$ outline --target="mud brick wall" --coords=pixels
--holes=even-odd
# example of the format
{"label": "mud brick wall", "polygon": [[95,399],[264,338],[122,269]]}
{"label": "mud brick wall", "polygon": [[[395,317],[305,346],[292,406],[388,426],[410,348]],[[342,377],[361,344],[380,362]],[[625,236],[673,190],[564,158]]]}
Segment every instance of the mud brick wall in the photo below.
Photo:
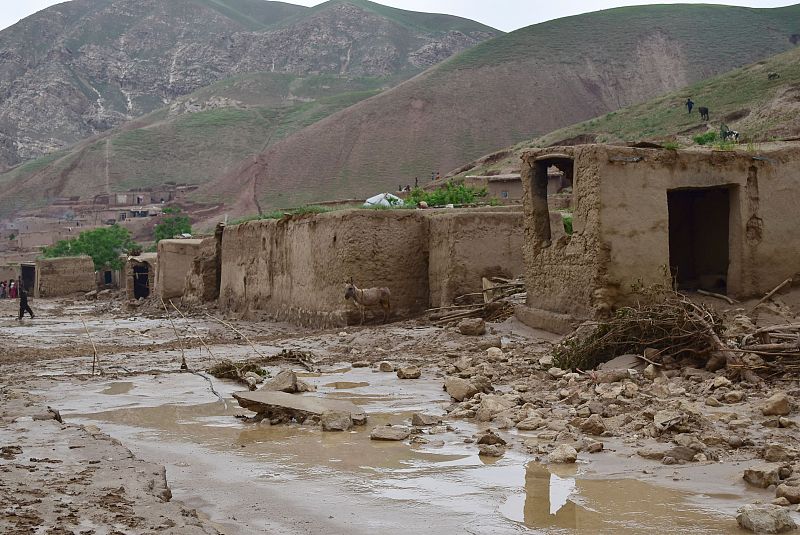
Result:
{"label": "mud brick wall", "polygon": [[429,231],[429,273],[430,301],[432,308],[450,305],[457,296],[482,291],[482,277],[498,276],[512,278],[524,274],[523,247],[524,242],[523,215],[520,211],[481,212],[468,210],[451,210],[433,214],[430,218]]}
{"label": "mud brick wall", "polygon": [[272,220],[249,222],[224,229],[222,244],[222,271],[219,303],[221,310],[246,316],[260,310],[275,318],[318,327],[340,326],[357,321],[356,307],[344,299],[345,283],[352,277],[360,288],[388,286],[392,294],[392,316],[396,318],[423,311],[429,305],[428,272],[428,220],[414,211],[353,210]]}
{"label": "mud brick wall", "polygon": [[191,267],[185,279],[182,302],[187,305],[196,305],[216,300],[219,296],[221,247],[222,229],[220,228],[218,237],[204,238],[192,262]]}
{"label": "mud brick wall", "polygon": [[155,282],[156,294],[164,300],[183,296],[187,276],[191,270],[194,260],[200,252],[203,239],[168,239],[159,241],[157,248],[158,257]]}
{"label": "mud brick wall", "polygon": [[39,259],[36,263],[36,297],[56,297],[92,291],[96,288],[95,271],[92,259],[86,255],[78,257],[72,257],[45,259]]}

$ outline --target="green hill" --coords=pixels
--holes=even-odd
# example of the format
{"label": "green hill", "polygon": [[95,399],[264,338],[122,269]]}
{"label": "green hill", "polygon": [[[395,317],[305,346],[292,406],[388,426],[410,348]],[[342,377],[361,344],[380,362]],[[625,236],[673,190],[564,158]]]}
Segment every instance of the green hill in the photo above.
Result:
{"label": "green hill", "polygon": [[[718,132],[722,124],[740,133],[740,143],[745,144],[800,137],[800,47],[790,51],[633,106],[551,132],[481,158],[455,171],[455,175],[504,173],[519,171],[519,156],[526,148],[589,142],[617,143],[646,141],[652,141],[675,145],[691,145],[695,136],[708,132]],[[697,109],[700,105],[710,109],[710,121],[706,123],[700,120]],[[684,103],[689,96],[697,104],[693,114],[688,114]],[[770,73],[778,74],[778,78],[770,79]]]}

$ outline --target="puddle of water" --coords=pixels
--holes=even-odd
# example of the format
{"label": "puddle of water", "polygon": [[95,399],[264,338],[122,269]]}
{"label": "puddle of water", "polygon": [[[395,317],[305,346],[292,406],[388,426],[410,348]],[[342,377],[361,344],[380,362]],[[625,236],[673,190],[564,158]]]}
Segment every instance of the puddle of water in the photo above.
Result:
{"label": "puddle of water", "polygon": [[671,532],[701,534],[742,533],[732,516],[723,516],[714,511],[724,496],[695,496],[632,479],[586,479],[579,476],[575,467],[557,466],[546,467],[532,462],[526,466],[524,492],[510,496],[500,508],[502,515],[531,529],[564,530],[570,533],[605,534],[629,534]]}
{"label": "puddle of water", "polygon": [[112,395],[118,395],[125,394],[131,391],[134,387],[134,382],[116,382],[113,383],[103,390],[100,391],[101,394]]}
{"label": "puddle of water", "polygon": [[[307,532],[297,525],[314,521],[312,532],[385,533],[463,533],[468,525],[472,534],[565,533],[577,534],[687,532],[706,534],[736,533],[736,525],[729,515],[721,519],[712,510],[724,497],[694,496],[632,480],[593,480],[576,473],[575,468],[543,467],[512,450],[500,459],[479,458],[475,447],[462,441],[477,429],[463,420],[450,422],[456,431],[427,436],[430,445],[370,441],[369,432],[375,425],[407,423],[412,412],[448,404],[438,380],[399,381],[390,374],[374,374],[367,370],[348,370],[307,378],[320,389],[314,395],[349,399],[363,406],[369,415],[368,425],[346,433],[324,433],[314,426],[247,424],[232,417],[247,412],[230,400],[225,405],[210,394],[207,383],[197,376],[185,374],[138,376],[127,381],[50,383],[40,394],[55,401],[68,421],[97,425],[146,459],[165,464],[174,496],[227,527],[226,533]],[[241,386],[215,379],[215,387],[226,400]],[[265,503],[284,513],[265,522]]]}
{"label": "puddle of water", "polygon": [[322,385],[322,386],[335,389],[352,389],[366,387],[370,385],[368,382],[358,382],[340,381],[329,383]]}

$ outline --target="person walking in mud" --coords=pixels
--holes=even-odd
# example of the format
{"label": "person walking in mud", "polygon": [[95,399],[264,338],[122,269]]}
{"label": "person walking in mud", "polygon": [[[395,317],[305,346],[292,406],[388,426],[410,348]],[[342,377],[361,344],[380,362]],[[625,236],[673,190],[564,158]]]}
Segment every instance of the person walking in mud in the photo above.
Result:
{"label": "person walking in mud", "polygon": [[694,102],[690,99],[692,98],[688,98],[686,102],[686,106],[688,110],[688,113],[691,114],[694,106]]}
{"label": "person walking in mud", "polygon": [[28,303],[28,294],[26,290],[23,285],[19,285],[19,314],[18,321],[21,321],[23,317],[25,312],[29,313],[31,319],[34,319],[34,314]]}

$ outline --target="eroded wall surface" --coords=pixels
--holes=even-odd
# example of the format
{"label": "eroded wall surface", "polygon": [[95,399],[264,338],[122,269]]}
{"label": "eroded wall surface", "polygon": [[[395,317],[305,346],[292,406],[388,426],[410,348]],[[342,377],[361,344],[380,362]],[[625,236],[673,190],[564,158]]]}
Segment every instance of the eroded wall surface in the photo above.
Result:
{"label": "eroded wall surface", "polygon": [[452,304],[455,297],[482,290],[482,277],[498,276],[511,278],[524,274],[523,249],[524,237],[522,212],[480,212],[459,210],[439,213],[430,217],[429,249],[430,253],[429,268],[430,303],[433,308]]}
{"label": "eroded wall surface", "polygon": [[195,305],[212,301],[219,297],[220,254],[221,236],[219,241],[214,237],[204,238],[186,276],[183,292],[182,303],[189,305]]}
{"label": "eroded wall surface", "polygon": [[158,259],[156,271],[157,275],[155,280],[156,294],[163,299],[169,299],[183,296],[186,278],[190,271],[194,260],[200,251],[203,239],[169,239],[159,241],[157,248]]}
{"label": "eroded wall surface", "polygon": [[424,310],[429,303],[428,282],[427,219],[412,211],[353,210],[273,220],[248,222],[224,229],[222,244],[222,270],[219,305],[222,310],[244,315],[262,311],[275,318],[321,327],[346,325],[356,319],[355,307],[344,299],[345,283],[352,277],[359,288],[388,287],[391,291],[392,317],[397,318]]}
{"label": "eroded wall surface", "polygon": [[96,288],[95,271],[92,259],[86,255],[77,257],[70,257],[46,259],[40,259],[36,261],[36,297],[57,297],[92,291]]}

